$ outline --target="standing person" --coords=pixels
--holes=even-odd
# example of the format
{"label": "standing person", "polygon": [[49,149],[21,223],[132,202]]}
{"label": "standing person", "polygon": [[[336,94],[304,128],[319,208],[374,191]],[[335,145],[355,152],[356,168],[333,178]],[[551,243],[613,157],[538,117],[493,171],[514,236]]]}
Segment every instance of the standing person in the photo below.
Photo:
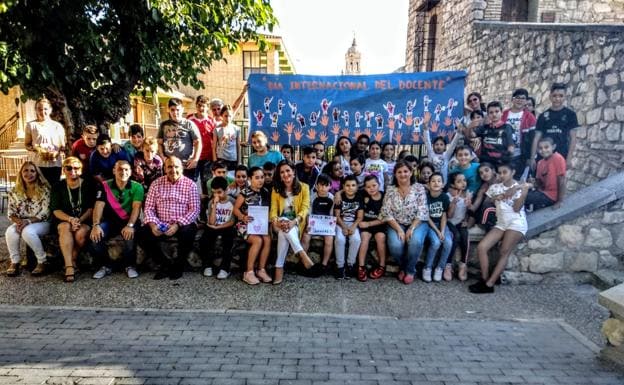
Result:
{"label": "standing person", "polygon": [[319,141],[315,143],[314,142],[313,147],[316,153],[316,165],[319,170],[323,170],[327,162],[325,158],[325,146],[323,142]]}
{"label": "standing person", "polygon": [[571,161],[576,145],[576,129],[579,126],[576,113],[571,109],[564,105],[565,101],[566,85],[562,83],[554,83],[551,87],[550,96],[551,106],[539,116],[536,126],[536,131],[531,150],[529,161],[531,168],[535,169],[536,161],[535,157],[537,150],[538,143],[541,137],[546,136],[552,137],[558,151],[566,160],[567,169],[571,167]]}
{"label": "standing person", "polygon": [[[357,178],[353,175],[349,175],[344,178],[341,193],[335,197],[334,209],[336,220],[335,252],[337,269],[335,279],[349,279],[355,272],[354,267],[361,240],[358,227],[363,218],[363,211],[364,207],[361,195],[358,192]],[[345,262],[345,249],[348,249]]]}
{"label": "standing person", "polygon": [[65,130],[61,124],[51,119],[52,107],[50,101],[44,97],[37,100],[35,105],[36,111],[36,120],[27,123],[25,131],[25,146],[27,150],[35,153],[34,163],[38,166],[45,179],[52,185],[59,181],[61,174],[62,153],[65,151],[66,141]]}
{"label": "standing person", "polygon": [[535,116],[526,108],[529,95],[527,89],[515,89],[512,95],[512,104],[510,109],[504,110],[501,119],[513,128],[513,137],[515,145],[512,160],[515,170],[516,175],[522,175],[524,169],[530,156],[536,122]]}
{"label": "standing person", "polygon": [[[142,229],[143,246],[147,255],[154,256],[161,265],[153,278],[157,280],[168,277],[173,280],[182,277],[185,261],[192,249],[197,229],[195,223],[200,210],[200,203],[199,194],[196,184],[191,179],[184,176],[182,162],[179,158],[172,156],[165,160],[165,176],[158,178],[150,187],[145,203],[144,211],[145,225]],[[177,237],[178,254],[176,258],[171,261],[165,260],[160,247],[160,243],[174,236]]]}
{"label": "standing person", "polygon": [[467,95],[466,101],[466,106],[464,110],[464,119],[463,124],[469,128],[476,128],[476,126],[471,126],[471,112],[478,111],[486,112],[486,109],[482,101],[482,95],[478,92],[472,92]]}
{"label": "standing person", "polygon": [[290,246],[295,254],[299,256],[301,263],[313,275],[321,269],[310,270],[314,264],[302,246],[300,238],[303,233],[310,208],[310,194],[308,185],[299,181],[296,175],[295,165],[284,159],[277,165],[274,186],[271,194],[270,219],[272,226],[278,237],[277,248],[277,257],[275,265],[275,276],[272,284],[280,284],[283,279],[283,267]]}
{"label": "standing person", "polygon": [[213,98],[210,102],[210,110],[212,114],[212,118],[214,119],[216,126],[220,125],[220,124],[222,120],[221,115],[221,111],[224,105],[223,101],[221,99],[217,98]]}
{"label": "standing person", "polygon": [[163,161],[157,153],[158,149],[158,144],[156,139],[150,136],[145,139],[143,143],[142,151],[137,153],[134,159],[132,179],[142,184],[145,192],[147,192],[151,184],[157,179],[163,175]]}
{"label": "standing person", "polygon": [[206,183],[211,177],[211,163],[216,160],[213,148],[214,131],[216,126],[216,123],[212,116],[209,116],[210,108],[208,99],[203,95],[198,95],[195,102],[196,108],[196,112],[187,116],[187,119],[194,123],[198,129],[201,141],[201,154],[200,152],[197,168],[200,179],[203,194],[206,194]]}
{"label": "standing person", "polygon": [[52,190],[50,204],[50,209],[53,215],[52,220],[52,227],[57,229],[59,236],[59,244],[65,265],[64,282],[74,282],[78,254],[88,241],[94,197],[91,181],[81,179],[82,164],[77,157],[68,157],[63,163],[63,172],[65,179],[59,182]]}
{"label": "standing person", "polygon": [[385,187],[388,169],[388,165],[381,157],[381,153],[382,151],[380,142],[374,141],[370,143],[368,153],[369,151],[369,157],[365,161],[363,170],[364,176],[373,175],[377,178],[379,185],[379,191],[385,191]]}
{"label": "standing person", "polygon": [[8,217],[11,223],[6,229],[5,237],[11,263],[6,272],[7,276],[13,277],[19,274],[20,260],[20,238],[33,250],[38,264],[31,273],[34,276],[42,275],[45,270],[46,254],[40,237],[46,235],[50,229],[49,217],[50,211],[50,186],[34,163],[26,160],[22,165],[16,178],[15,185],[8,195]]}
{"label": "standing person", "polygon": [[[427,149],[427,156],[429,161],[433,164],[434,172],[437,172],[441,174],[445,183],[448,175],[449,164],[459,140],[462,136],[459,130],[455,131],[453,138],[447,146],[446,139],[442,136],[437,136],[432,143],[430,131],[428,125],[424,125],[424,139]],[[437,125],[437,121],[432,124]]]}
{"label": "standing person", "polygon": [[[235,200],[240,193],[244,188],[248,187],[248,171],[247,167],[241,164],[236,167],[234,174],[234,181],[230,182],[226,190],[226,194],[234,200]],[[226,181],[227,183],[227,176]]]}
{"label": "standing person", "polygon": [[130,166],[134,163],[134,158],[138,152],[142,151],[142,149],[145,137],[143,128],[138,124],[132,124],[129,128],[130,136],[130,140],[126,141],[122,147],[125,151],[127,155]]}
{"label": "standing person", "polygon": [[[362,282],[367,281],[367,274],[372,279],[380,279],[385,273],[386,256],[387,252],[386,243],[386,233],[387,229],[386,225],[380,218],[381,209],[383,202],[383,193],[379,189],[379,183],[376,176],[372,175],[367,175],[364,180],[363,215],[363,219],[359,224],[361,239],[361,244],[358,255],[358,264],[357,279]],[[368,253],[369,244],[371,239],[375,239],[378,259],[378,265],[368,273],[366,269],[366,257]]]}
{"label": "standing person", "polygon": [[[511,165],[503,164],[498,167],[501,183],[495,184],[490,187],[486,194],[495,201],[497,221],[495,227],[490,230],[479,243],[477,249],[481,271],[481,280],[469,287],[470,292],[478,294],[494,292],[494,285],[503,272],[509,256],[526,233],[528,227],[524,207],[524,202],[531,184],[525,183],[521,185],[513,179],[514,171]],[[488,252],[501,240],[499,250],[500,256],[492,273],[489,273],[489,261]],[[513,192],[509,198],[509,191]]]}
{"label": "standing person", "polygon": [[395,156],[395,148],[394,144],[390,142],[385,142],[382,147],[382,159],[386,162],[387,166],[387,171],[385,177],[388,182],[391,182],[392,177],[395,163],[396,163]]}
{"label": "standing person", "polygon": [[282,155],[279,151],[269,150],[268,145],[268,139],[263,131],[255,131],[251,136],[251,143],[255,152],[250,155],[248,161],[248,167],[263,167],[265,163],[270,162],[274,164],[277,164],[284,159]]}
{"label": "standing person", "polygon": [[481,152],[479,157],[480,161],[487,162],[497,165],[510,162],[514,154],[515,148],[515,143],[513,137],[513,128],[501,119],[502,115],[502,104],[496,100],[488,104],[487,109],[488,123],[478,127],[475,131],[476,136],[481,139]]}
{"label": "standing person", "polygon": [[340,191],[342,178],[343,178],[343,168],[339,162],[334,159],[327,164],[323,170],[323,173],[329,176],[331,182],[329,191],[331,194],[335,194]]}
{"label": "standing person", "polygon": [[293,146],[289,144],[283,144],[280,148],[280,152],[284,158],[286,160],[292,163],[294,163],[294,153],[295,151]]}
{"label": "standing person", "polygon": [[422,273],[422,277],[425,282],[431,282],[432,278],[432,271],[436,254],[440,251],[440,256],[433,274],[433,280],[437,282],[441,281],[443,273],[447,265],[448,258],[452,247],[452,235],[447,225],[447,211],[450,205],[450,198],[443,192],[444,184],[440,173],[435,172],[430,178],[429,183],[429,188],[427,194],[428,209],[429,211],[427,239],[429,240],[429,246],[426,257],[425,266]]}
{"label": "standing person", "polygon": [[216,159],[224,163],[229,171],[233,171],[236,167],[238,163],[238,150],[240,147],[240,128],[231,122],[232,114],[230,106],[223,106],[220,111],[220,118],[221,120],[213,132],[212,147],[212,156]]}
{"label": "standing person", "polygon": [[159,129],[157,136],[159,147],[159,155],[164,159],[167,157],[174,156],[182,162],[184,169],[184,176],[196,182],[198,176],[197,165],[202,149],[202,145],[198,128],[194,123],[183,117],[184,108],[180,99],[176,98],[171,98],[168,103],[169,115],[169,119],[161,123]]}
{"label": "standing person", "polygon": [[350,139],[346,136],[342,136],[338,138],[337,143],[336,153],[333,158],[339,162],[343,169],[343,175],[347,176],[353,173],[350,168],[350,161],[355,152],[352,147],[352,143]]}
{"label": "standing person", "polygon": [[529,112],[530,112],[535,116],[537,116],[536,109],[536,101],[534,97],[529,96],[527,99],[526,108]]}
{"label": "standing person", "polygon": [[354,153],[357,155],[361,155],[365,158],[369,157],[368,156],[368,153],[370,140],[369,136],[365,134],[360,134],[362,135],[359,135],[356,141],[356,145]]}
{"label": "standing person", "polygon": [[303,157],[302,161],[295,165],[296,169],[297,178],[302,182],[307,184],[310,190],[314,187],[317,178],[320,173],[319,169],[316,165],[316,151],[311,146],[307,146],[302,149]]}
{"label": "standing person", "polygon": [[129,161],[126,151],[122,149],[117,152],[112,151],[112,147],[111,138],[106,134],[100,134],[96,142],[96,150],[91,155],[89,165],[90,175],[98,181],[101,181],[113,178],[113,167],[118,160],[122,160]]}
{"label": "standing person", "polygon": [[88,125],[83,128],[81,138],[74,142],[72,146],[71,154],[76,157],[80,159],[83,165],[83,171],[85,175],[89,175],[89,163],[91,155],[96,149],[96,145],[97,139],[100,133],[99,128],[93,125]]}
{"label": "standing person", "polygon": [[416,272],[416,264],[422,251],[425,238],[427,233],[429,213],[427,203],[426,191],[422,185],[415,182],[415,178],[411,168],[404,161],[397,161],[394,171],[393,185],[389,186],[385,194],[381,212],[381,216],[388,225],[387,237],[389,254],[399,263],[399,270],[398,279],[406,284],[411,284],[414,280],[414,276]]}
{"label": "standing person", "polygon": [[[114,264],[121,264],[129,278],[137,278],[138,274],[135,267],[136,260],[135,237],[135,232],[139,224],[139,217],[144,197],[144,188],[137,182],[130,180],[132,169],[129,162],[125,160],[120,160],[115,163],[113,171],[115,178],[103,181],[98,187],[92,218],[92,228],[90,233],[91,249],[94,255],[96,264],[99,268],[93,276],[94,279],[100,279],[112,273]],[[117,235],[121,235],[123,244],[121,261],[112,262],[109,255],[106,241]]]}
{"label": "standing person", "polygon": [[458,162],[458,165],[450,170],[451,173],[458,172],[464,175],[467,183],[467,191],[471,194],[476,194],[481,184],[481,180],[479,174],[479,163],[475,163],[471,161],[471,154],[469,146],[462,145],[457,147],[455,152],[455,156]]}

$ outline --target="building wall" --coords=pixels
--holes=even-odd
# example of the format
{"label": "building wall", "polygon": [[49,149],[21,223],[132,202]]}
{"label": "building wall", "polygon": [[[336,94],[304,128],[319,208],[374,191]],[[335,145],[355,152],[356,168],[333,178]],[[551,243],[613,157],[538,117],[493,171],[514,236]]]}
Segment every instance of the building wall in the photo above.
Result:
{"label": "building wall", "polygon": [[[22,95],[19,87],[12,87],[7,95],[0,93],[0,128],[19,111],[21,118],[24,114],[22,102],[17,107],[14,100]],[[20,125],[23,126],[22,121],[20,121]]]}
{"label": "building wall", "polygon": [[[599,23],[620,22],[624,21],[624,0],[529,0],[529,22],[539,22],[543,13],[554,12],[555,17],[554,22],[563,23]],[[484,16],[484,20],[501,21],[501,12],[503,0],[474,0],[475,4],[485,3]]]}

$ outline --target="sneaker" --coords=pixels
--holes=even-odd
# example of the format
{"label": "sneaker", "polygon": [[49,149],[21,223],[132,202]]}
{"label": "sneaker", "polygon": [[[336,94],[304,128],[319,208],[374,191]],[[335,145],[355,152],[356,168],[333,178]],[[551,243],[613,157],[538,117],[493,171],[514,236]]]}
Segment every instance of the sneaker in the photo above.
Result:
{"label": "sneaker", "polygon": [[447,281],[452,281],[453,277],[453,273],[452,264],[446,264],[443,275],[444,280]]}
{"label": "sneaker", "polygon": [[217,279],[224,280],[222,279],[227,279],[230,275],[230,273],[224,270],[220,270],[217,276]]}
{"label": "sneaker", "polygon": [[442,279],[443,269],[439,268],[437,268],[434,270],[433,279],[435,282],[440,282]]}
{"label": "sneaker", "polygon": [[412,274],[406,274],[403,280],[403,283],[407,285],[413,283],[414,279],[414,275]]}
{"label": "sneaker", "polygon": [[213,269],[210,267],[206,267],[203,272],[203,276],[208,277],[212,277],[213,275]]}
{"label": "sneaker", "polygon": [[128,277],[129,278],[134,279],[132,278],[137,278],[139,275],[135,268],[133,266],[129,266],[127,267],[126,268],[126,273]]}
{"label": "sneaker", "polygon": [[432,269],[430,268],[424,268],[422,272],[422,277],[423,281],[427,282],[431,282],[432,280]]}
{"label": "sneaker", "polygon": [[338,279],[345,279],[345,268],[343,267],[338,267],[335,273],[335,278]]}
{"label": "sneaker", "polygon": [[109,268],[105,266],[103,266],[93,275],[93,279],[100,279],[105,277],[106,276],[111,274],[112,272],[113,271]]}
{"label": "sneaker", "polygon": [[478,282],[474,284],[469,286],[469,290],[471,293],[478,294],[493,293],[494,291],[494,287],[491,287],[487,286],[486,282],[482,280],[479,280]]}
{"label": "sneaker", "polygon": [[350,278],[355,276],[356,275],[353,275],[357,273],[353,265],[347,265],[345,266],[344,279],[350,279]]}
{"label": "sneaker", "polygon": [[466,281],[468,277],[467,272],[467,267],[466,263],[460,263],[458,275],[459,280],[463,282],[464,281]]}
{"label": "sneaker", "polygon": [[378,266],[371,271],[370,270],[369,277],[374,280],[381,278],[385,275],[385,266]]}
{"label": "sneaker", "polygon": [[251,271],[245,272],[243,276],[243,281],[248,284],[251,285],[256,285],[260,283],[253,270]]}
{"label": "sneaker", "polygon": [[256,271],[256,277],[259,278],[260,281],[264,283],[271,283],[272,281],[272,279],[268,274],[265,269],[260,269]]}
{"label": "sneaker", "polygon": [[367,279],[367,272],[365,266],[358,266],[357,273],[357,277],[358,281],[363,282],[365,282]]}

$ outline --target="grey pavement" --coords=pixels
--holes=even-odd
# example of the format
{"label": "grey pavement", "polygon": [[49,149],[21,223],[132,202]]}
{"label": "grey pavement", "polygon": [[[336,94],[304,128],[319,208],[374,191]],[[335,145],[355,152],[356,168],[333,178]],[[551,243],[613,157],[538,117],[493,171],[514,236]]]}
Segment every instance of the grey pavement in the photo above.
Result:
{"label": "grey pavement", "polygon": [[563,323],[555,321],[502,321],[415,319],[398,319],[386,317],[369,317],[236,312],[107,309],[103,310],[1,306],[0,314],[0,384],[333,384],[419,384],[440,385],[463,384],[624,384],[624,375],[613,371],[596,360],[596,353],[589,342]]}

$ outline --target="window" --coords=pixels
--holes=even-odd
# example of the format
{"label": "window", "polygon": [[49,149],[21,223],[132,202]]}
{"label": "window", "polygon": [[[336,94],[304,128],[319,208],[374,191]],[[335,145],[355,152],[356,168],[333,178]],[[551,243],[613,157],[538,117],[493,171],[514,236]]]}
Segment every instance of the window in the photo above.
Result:
{"label": "window", "polygon": [[246,81],[251,73],[267,73],[267,56],[266,52],[254,51],[243,51],[243,79]]}
{"label": "window", "polygon": [[514,22],[527,22],[529,19],[529,0],[503,0],[502,5],[501,21]]}
{"label": "window", "polygon": [[436,42],[437,26],[437,14],[435,14],[430,17],[429,27],[427,35],[427,39],[425,40],[425,44],[427,51],[427,55],[425,61],[425,71],[434,71],[435,57]]}

